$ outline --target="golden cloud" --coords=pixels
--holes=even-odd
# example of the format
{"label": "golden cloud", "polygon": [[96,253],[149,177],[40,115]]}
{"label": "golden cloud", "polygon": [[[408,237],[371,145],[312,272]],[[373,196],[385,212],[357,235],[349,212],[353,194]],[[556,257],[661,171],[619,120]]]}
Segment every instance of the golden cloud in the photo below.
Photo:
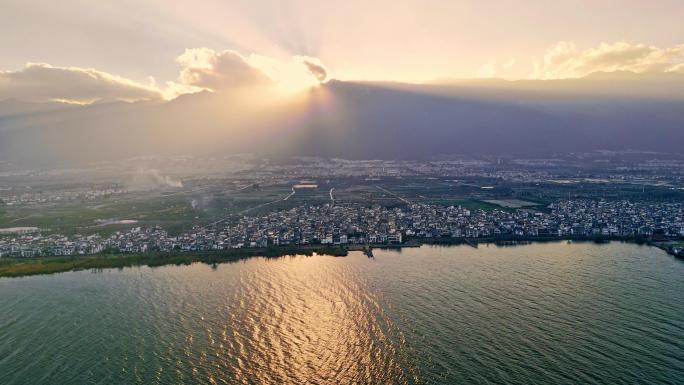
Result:
{"label": "golden cloud", "polygon": [[666,48],[662,48],[641,44],[632,44],[624,42],[609,43],[603,43],[596,47],[580,51],[573,42],[560,41],[548,50],[542,60],[534,62],[534,68],[531,78],[542,79],[557,79],[582,77],[595,72],[629,71],[638,73],[653,72],[663,72],[682,71],[684,60],[684,44]]}
{"label": "golden cloud", "polygon": [[26,101],[40,102],[53,100],[71,103],[85,104],[100,101],[134,101],[163,99],[163,93],[154,86],[140,83],[118,76],[94,69],[74,67],[57,67],[42,63],[28,63],[22,70],[14,71],[0,71],[0,99],[13,98]]}

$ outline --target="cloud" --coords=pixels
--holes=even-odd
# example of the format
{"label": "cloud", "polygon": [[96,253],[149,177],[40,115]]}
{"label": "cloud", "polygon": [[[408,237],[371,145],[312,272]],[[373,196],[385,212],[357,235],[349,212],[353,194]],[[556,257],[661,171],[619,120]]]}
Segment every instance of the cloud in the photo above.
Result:
{"label": "cloud", "polygon": [[516,59],[514,58],[512,58],[502,65],[503,70],[504,69],[507,70],[511,68],[516,64]]}
{"label": "cloud", "polygon": [[170,100],[175,98],[181,95],[195,93],[200,92],[204,90],[204,88],[185,84],[180,83],[172,81],[166,81],[164,87],[159,89],[166,100]]}
{"label": "cloud", "polygon": [[669,72],[673,72],[680,73],[684,74],[684,63],[677,65],[669,69]]}
{"label": "cloud", "polygon": [[99,101],[133,101],[163,99],[162,92],[156,87],[135,82],[125,78],[93,69],[74,67],[57,67],[42,63],[28,63],[23,70],[15,71],[0,71],[0,99],[15,98],[20,100],[37,102],[54,101],[83,104]]}
{"label": "cloud", "polygon": [[261,71],[248,63],[247,59],[237,52],[228,50],[220,52],[207,48],[185,49],[187,50],[175,60],[183,67],[178,80],[185,85],[215,90],[259,84],[271,83],[273,81]]}
{"label": "cloud", "polygon": [[630,44],[625,42],[607,43],[602,43],[597,47],[584,50],[580,50],[571,42],[561,41],[548,50],[542,60],[534,62],[534,70],[530,77],[540,79],[557,79],[582,77],[594,72],[630,71],[639,73],[648,72],[661,72],[682,71],[684,60],[684,44],[668,48],[662,48],[641,44]]}
{"label": "cloud", "polygon": [[516,58],[512,58],[507,61],[501,64],[496,61],[491,61],[480,66],[476,72],[476,78],[492,78],[496,77],[507,78],[512,67],[516,64]]}
{"label": "cloud", "polygon": [[479,78],[491,78],[495,77],[497,73],[496,64],[494,61],[489,61],[491,62],[486,63],[479,67],[476,73],[476,77]]}
{"label": "cloud", "polygon": [[320,59],[306,56],[294,56],[284,59],[279,59],[264,55],[254,54],[246,56],[232,50],[218,51],[207,48],[186,49],[176,60],[182,67],[179,79],[179,84],[192,87],[198,87],[215,91],[247,86],[262,85],[279,85],[289,89],[295,89],[317,85],[329,78],[329,72]]}
{"label": "cloud", "polygon": [[293,59],[301,61],[306,67],[311,74],[321,83],[325,82],[328,77],[328,70],[318,58],[311,57],[305,56],[297,56]]}
{"label": "cloud", "polygon": [[169,100],[181,95],[207,90],[217,91],[255,85],[280,85],[290,89],[299,89],[316,85],[325,81],[330,73],[319,59],[305,56],[295,56],[282,60],[255,54],[246,57],[235,51],[217,51],[207,48],[186,49],[175,61],[182,67],[177,81],[168,81],[159,86],[151,76],[145,84],[95,69],[75,67],[59,67],[44,63],[28,63],[23,69],[16,71],[0,71],[0,100],[11,98],[32,102],[58,101],[66,103],[83,104],[108,101],[116,101]]}

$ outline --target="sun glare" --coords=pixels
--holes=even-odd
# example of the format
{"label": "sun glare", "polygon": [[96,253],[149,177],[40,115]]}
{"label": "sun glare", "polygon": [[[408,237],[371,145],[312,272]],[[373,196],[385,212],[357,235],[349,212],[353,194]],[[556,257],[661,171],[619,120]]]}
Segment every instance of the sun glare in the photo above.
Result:
{"label": "sun glare", "polygon": [[249,64],[263,72],[275,82],[280,89],[286,92],[295,92],[319,86],[321,83],[317,77],[307,66],[304,62],[295,58],[286,61],[260,55],[252,54],[248,60]]}

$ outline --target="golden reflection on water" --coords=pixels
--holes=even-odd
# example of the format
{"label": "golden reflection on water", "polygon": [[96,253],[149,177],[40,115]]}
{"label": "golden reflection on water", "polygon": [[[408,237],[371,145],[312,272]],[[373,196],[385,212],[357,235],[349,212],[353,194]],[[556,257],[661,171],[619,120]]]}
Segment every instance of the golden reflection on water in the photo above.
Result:
{"label": "golden reflection on water", "polygon": [[650,383],[677,384],[683,376],[681,335],[684,331],[681,295],[684,290],[684,265],[656,248],[616,243],[606,245],[553,243],[510,247],[427,247],[378,251],[372,260],[355,251],[344,259],[325,256],[270,259],[256,258],[212,267],[202,264],[72,273],[0,280],[0,385],[56,383],[101,384],[469,384]]}
{"label": "golden reflection on water", "polygon": [[[407,367],[402,361],[403,338],[383,311],[373,291],[352,269],[343,267],[332,257],[297,257],[289,261],[262,264],[262,269],[245,269],[239,278],[239,283],[228,291],[220,308],[222,322],[204,322],[207,355],[200,355],[197,366],[204,369],[195,378],[209,378],[212,383],[270,384],[297,384],[314,383],[347,384],[369,383],[378,384],[406,384]],[[185,351],[193,350],[191,336]]]}

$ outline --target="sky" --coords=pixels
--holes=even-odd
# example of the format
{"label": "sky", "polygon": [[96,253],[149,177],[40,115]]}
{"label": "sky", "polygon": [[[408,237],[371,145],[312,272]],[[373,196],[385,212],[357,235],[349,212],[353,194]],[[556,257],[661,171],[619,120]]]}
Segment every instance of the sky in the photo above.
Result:
{"label": "sky", "polygon": [[112,99],[138,100],[160,95],[167,99],[183,93],[262,82],[264,77],[290,88],[308,86],[327,79],[414,82],[459,78],[551,79],[583,76],[595,71],[684,72],[684,3],[680,0],[656,0],[648,2],[632,0],[516,0],[468,1],[406,0],[344,1],[174,0],[2,0],[0,7],[0,99],[11,97],[30,100],[59,100],[82,103]]}

